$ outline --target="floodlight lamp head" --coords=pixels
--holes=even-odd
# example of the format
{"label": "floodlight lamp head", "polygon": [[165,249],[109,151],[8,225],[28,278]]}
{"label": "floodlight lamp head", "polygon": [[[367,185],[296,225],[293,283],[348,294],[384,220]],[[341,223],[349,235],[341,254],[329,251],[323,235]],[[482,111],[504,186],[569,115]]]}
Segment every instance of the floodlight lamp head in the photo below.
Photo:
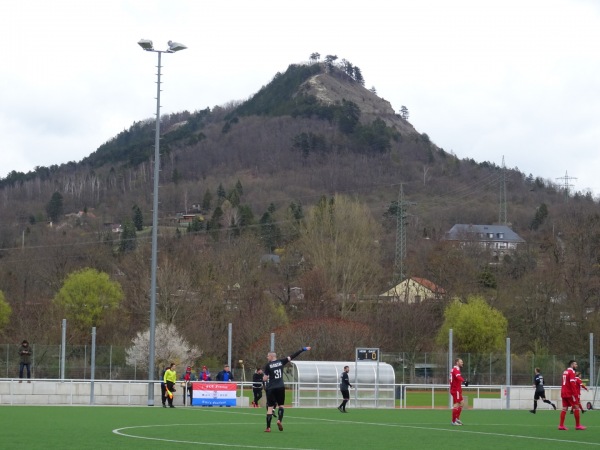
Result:
{"label": "floodlight lamp head", "polygon": [[168,41],[168,44],[169,48],[168,52],[176,52],[182,50],[187,49],[187,46],[178,42]]}
{"label": "floodlight lamp head", "polygon": [[144,50],[149,51],[153,51],[153,43],[151,40],[145,39],[141,39],[138,43]]}

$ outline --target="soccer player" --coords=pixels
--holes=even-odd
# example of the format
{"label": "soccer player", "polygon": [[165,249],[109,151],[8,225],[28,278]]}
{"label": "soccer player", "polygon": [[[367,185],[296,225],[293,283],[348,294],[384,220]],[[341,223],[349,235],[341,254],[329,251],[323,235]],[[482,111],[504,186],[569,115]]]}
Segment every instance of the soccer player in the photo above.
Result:
{"label": "soccer player", "polygon": [[285,388],[283,378],[283,366],[298,356],[305,351],[309,351],[312,347],[304,347],[291,355],[278,360],[275,352],[269,352],[267,356],[268,362],[263,371],[263,380],[266,384],[267,407],[266,426],[265,432],[270,432],[271,423],[273,415],[273,409],[278,404],[278,416],[277,425],[280,431],[283,431],[282,421],[284,413],[285,393]]}
{"label": "soccer player", "polygon": [[259,402],[262,397],[263,383],[264,385],[263,378],[263,372],[261,368],[256,368],[255,372],[253,375],[253,382],[252,386],[253,390],[253,399],[252,406],[256,408],[259,407]]}
{"label": "soccer player", "polygon": [[460,417],[464,403],[462,393],[462,383],[467,387],[469,383],[462,376],[460,370],[463,366],[463,360],[457,357],[454,362],[454,366],[450,374],[450,392],[453,401],[452,418],[452,425],[458,426],[462,426],[463,424],[460,419]]}
{"label": "soccer player", "polygon": [[569,407],[573,409],[576,425],[575,430],[584,430],[587,428],[580,424],[580,414],[577,393],[577,387],[575,371],[577,368],[577,362],[574,360],[570,360],[567,367],[563,373],[562,378],[561,394],[562,402],[562,410],[560,416],[559,430],[569,430],[564,425],[565,418]]}
{"label": "soccer player", "polygon": [[533,410],[529,411],[534,414],[536,413],[538,400],[541,398],[543,402],[549,404],[556,410],[556,405],[549,400],[546,399],[545,395],[544,380],[539,368],[535,367],[534,385],[535,389],[534,400],[534,405]]}
{"label": "soccer player", "polygon": [[[583,407],[581,403],[580,397],[581,395],[581,388],[585,389],[584,390],[588,391],[587,387],[584,385],[581,379],[581,372],[576,372],[576,376],[577,394],[578,405],[580,410],[581,410],[581,414],[584,414],[586,412]],[[573,413],[573,411],[570,412]]]}
{"label": "soccer player", "polygon": [[349,370],[349,366],[344,366],[344,369],[340,377],[340,391],[342,395],[343,399],[342,403],[337,408],[341,413],[346,413],[346,405],[350,398],[349,387],[354,387],[350,383],[348,374]]}

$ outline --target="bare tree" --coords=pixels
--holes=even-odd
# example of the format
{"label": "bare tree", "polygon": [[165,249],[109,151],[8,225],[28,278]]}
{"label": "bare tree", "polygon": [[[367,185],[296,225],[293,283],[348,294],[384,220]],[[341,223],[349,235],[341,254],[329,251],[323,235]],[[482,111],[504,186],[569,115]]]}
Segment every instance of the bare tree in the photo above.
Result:
{"label": "bare tree", "polygon": [[319,204],[311,209],[304,224],[305,228],[300,238],[299,247],[305,257],[308,267],[319,268],[323,273],[332,291],[341,304],[342,315],[346,314],[364,294],[372,294],[381,269],[377,257],[380,228],[365,205],[342,195],[337,195],[329,200],[323,198]]}

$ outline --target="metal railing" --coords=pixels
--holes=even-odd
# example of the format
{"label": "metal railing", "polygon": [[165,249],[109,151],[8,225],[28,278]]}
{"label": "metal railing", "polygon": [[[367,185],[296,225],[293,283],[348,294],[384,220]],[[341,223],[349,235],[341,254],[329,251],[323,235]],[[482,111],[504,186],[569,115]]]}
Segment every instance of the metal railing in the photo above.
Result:
{"label": "metal railing", "polygon": [[[413,354],[405,352],[382,352],[381,360],[391,365],[395,371],[395,381],[399,384],[446,384],[448,377],[448,357],[446,353],[425,353]],[[589,378],[590,370],[589,356],[584,355],[524,355],[512,354],[511,359],[511,378],[509,384],[518,385],[532,385],[534,368],[539,366],[547,385],[559,385],[564,368],[570,359],[577,359],[584,379]],[[95,379],[114,380],[143,380],[149,378],[147,370],[126,364],[125,346],[95,346]],[[464,361],[463,374],[472,384],[491,385],[506,385],[506,355],[500,353],[482,354],[458,354]],[[32,354],[31,369],[33,378],[41,379],[50,379],[61,378],[61,345],[42,345],[31,342]],[[91,379],[91,345],[67,345],[65,349],[65,362],[64,379]],[[0,377],[10,378],[19,376],[19,344],[0,344]],[[232,369],[237,380],[252,379],[253,370],[234,366]],[[595,356],[595,374],[600,374],[600,358]],[[597,379],[588,379],[585,384],[592,386],[596,385]],[[220,367],[212,367],[213,377]],[[196,369],[204,364],[197,360]]]}

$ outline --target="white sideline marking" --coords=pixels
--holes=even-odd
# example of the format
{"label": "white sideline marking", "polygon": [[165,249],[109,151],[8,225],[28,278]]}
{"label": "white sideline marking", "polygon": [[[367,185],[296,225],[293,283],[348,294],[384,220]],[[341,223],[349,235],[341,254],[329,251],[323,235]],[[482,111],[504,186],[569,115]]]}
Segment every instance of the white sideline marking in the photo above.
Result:
{"label": "white sideline marking", "polygon": [[[302,448],[296,447],[290,448],[278,446],[273,447],[262,445],[255,445],[233,444],[197,441],[191,441],[171,439],[140,436],[125,433],[121,430],[129,430],[145,428],[167,427],[186,426],[210,426],[212,427],[222,425],[231,426],[231,423],[224,423],[220,424],[180,424],[158,425],[151,425],[139,426],[125,427],[112,430],[112,433],[126,437],[140,439],[173,443],[200,445],[208,445],[226,447],[257,449],[264,449],[297,450],[318,450],[316,449]],[[250,423],[240,423],[234,425],[256,425],[256,422]]]}
{"label": "white sideline marking", "polygon": [[[600,443],[592,442],[573,441],[573,440],[553,438],[529,436],[525,435],[508,434],[488,432],[469,430],[463,427],[444,428],[438,428],[439,423],[431,424],[435,427],[418,425],[410,425],[397,423],[388,424],[351,421],[344,421],[333,419],[311,419],[314,420],[325,421],[349,424],[388,427],[407,428],[424,430],[429,431],[438,431],[454,433],[464,433],[484,435],[503,437],[516,438],[544,441],[595,446],[600,446]],[[311,418],[304,417],[302,419],[309,419]],[[499,426],[503,424],[496,424]]]}

